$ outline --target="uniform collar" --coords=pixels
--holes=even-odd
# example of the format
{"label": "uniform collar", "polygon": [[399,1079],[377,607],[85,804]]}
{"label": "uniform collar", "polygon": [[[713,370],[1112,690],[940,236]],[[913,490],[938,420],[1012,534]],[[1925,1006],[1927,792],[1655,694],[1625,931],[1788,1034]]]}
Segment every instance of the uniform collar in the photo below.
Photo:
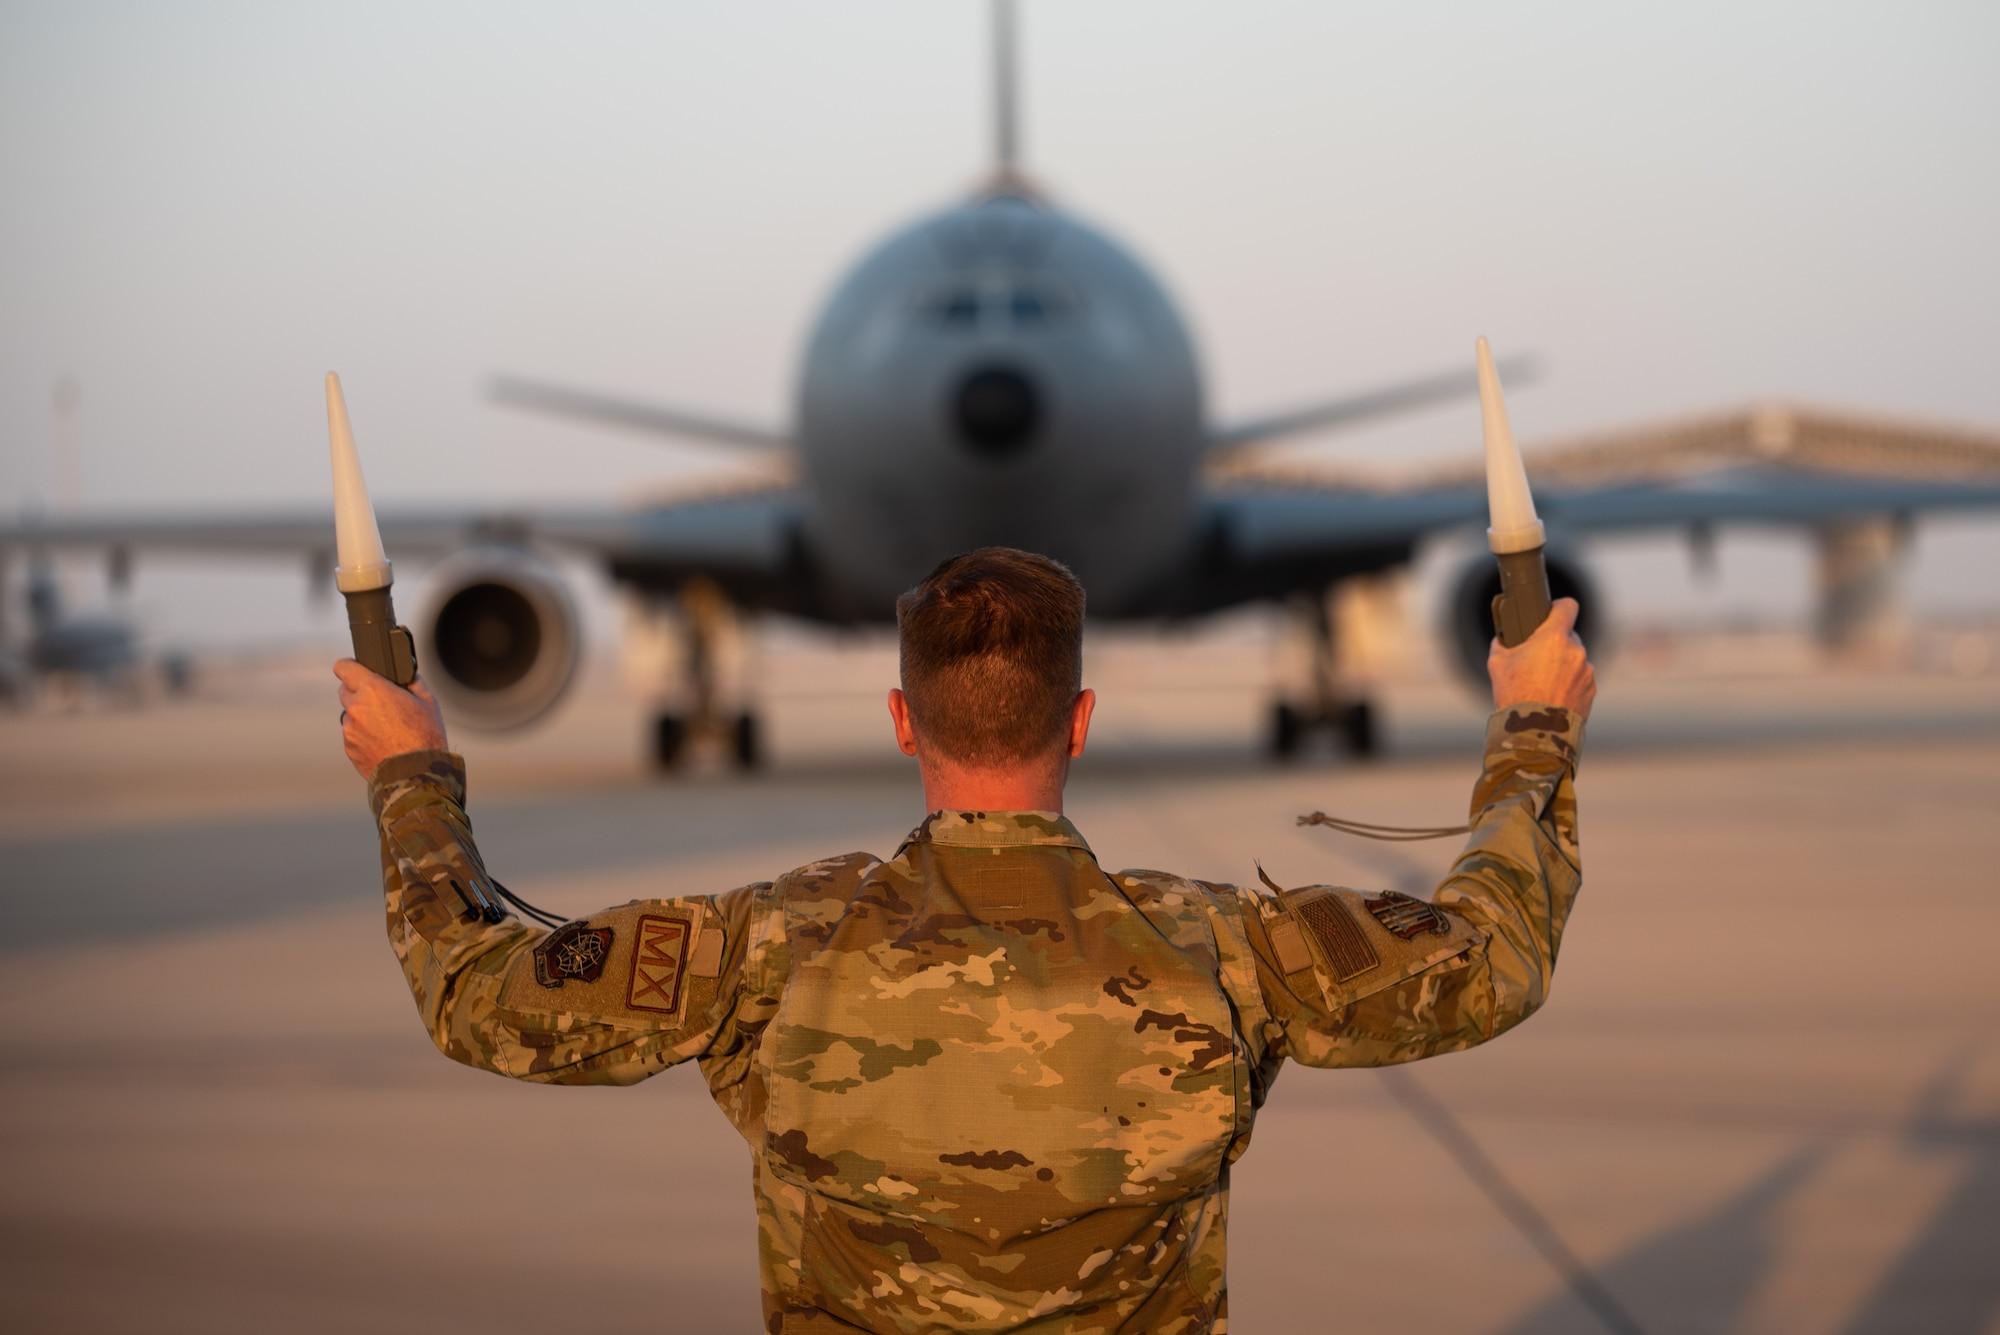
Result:
{"label": "uniform collar", "polygon": [[1088,853],[1090,848],[1072,823],[1060,814],[1043,811],[972,811],[942,810],[932,812],[904,841],[897,855],[910,845],[924,842],[971,847],[1050,846],[1073,847]]}

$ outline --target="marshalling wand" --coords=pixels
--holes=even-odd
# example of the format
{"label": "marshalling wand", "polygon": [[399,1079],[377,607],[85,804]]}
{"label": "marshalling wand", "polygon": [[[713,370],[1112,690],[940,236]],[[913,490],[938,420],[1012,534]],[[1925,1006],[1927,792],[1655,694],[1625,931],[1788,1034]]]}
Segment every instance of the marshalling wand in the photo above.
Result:
{"label": "marshalling wand", "polygon": [[1497,636],[1503,646],[1513,647],[1528,639],[1547,617],[1552,603],[1544,557],[1545,529],[1537,514],[1521,458],[1509,425],[1502,390],[1486,338],[1480,337],[1475,345],[1485,451],[1489,506],[1488,542],[1499,567],[1501,591],[1493,600],[1491,610]]}
{"label": "marshalling wand", "polygon": [[[1551,595],[1544,558],[1545,528],[1537,515],[1523,465],[1508,422],[1501,388],[1486,338],[1478,338],[1476,351],[1489,498],[1489,545],[1500,568],[1501,592],[1492,600],[1491,613],[1501,645],[1513,648],[1529,638],[1551,611]],[[1405,827],[1354,821],[1317,811],[1298,817],[1299,825],[1322,825],[1359,837],[1393,842],[1418,841],[1469,833],[1470,825],[1443,827]]]}
{"label": "marshalling wand", "polygon": [[373,672],[405,688],[416,678],[415,644],[408,629],[396,623],[391,596],[393,576],[364,479],[338,375],[330,372],[325,379],[334,493],[337,560],[334,580],[346,603],[355,659]]}
{"label": "marshalling wand", "polygon": [[[416,677],[414,642],[408,629],[396,623],[391,596],[393,574],[361,469],[339,377],[328,372],[326,388],[334,492],[337,560],[334,579],[346,602],[355,660],[398,686],[408,687]],[[462,904],[468,921],[477,917],[496,924],[505,918],[505,908],[474,878],[462,886],[456,878],[446,878]],[[514,898],[495,882],[492,887],[510,900]],[[551,921],[551,916],[534,909],[539,920]]]}

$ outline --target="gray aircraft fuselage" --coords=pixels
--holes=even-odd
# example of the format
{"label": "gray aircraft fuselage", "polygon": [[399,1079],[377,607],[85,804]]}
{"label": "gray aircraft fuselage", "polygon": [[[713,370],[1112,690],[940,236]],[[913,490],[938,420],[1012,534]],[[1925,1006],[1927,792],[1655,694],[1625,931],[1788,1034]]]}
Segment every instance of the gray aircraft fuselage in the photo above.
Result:
{"label": "gray aircraft fuselage", "polygon": [[1093,612],[1114,617],[1142,609],[1162,581],[1184,566],[1195,536],[1198,469],[1205,436],[1200,378],[1191,339],[1164,289],[1132,256],[1102,234],[1021,193],[998,192],[922,220],[892,236],[863,259],[830,298],[806,345],[795,421],[809,500],[804,537],[820,567],[858,618],[888,617],[895,598],[949,554],[998,543],[1041,552],[1066,562],[1090,591]]}

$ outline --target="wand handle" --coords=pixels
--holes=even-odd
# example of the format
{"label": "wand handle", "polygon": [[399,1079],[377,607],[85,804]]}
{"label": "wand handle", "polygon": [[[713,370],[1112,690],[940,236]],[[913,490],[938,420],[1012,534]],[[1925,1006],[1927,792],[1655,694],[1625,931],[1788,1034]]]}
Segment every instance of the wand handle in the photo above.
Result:
{"label": "wand handle", "polygon": [[1528,639],[1549,615],[1552,601],[1542,547],[1536,546],[1523,551],[1495,554],[1501,580],[1501,591],[1493,600],[1491,609],[1496,632],[1502,646],[1513,648]]}
{"label": "wand handle", "polygon": [[416,677],[416,664],[413,639],[408,629],[396,624],[389,585],[378,588],[344,592],[355,659],[375,673],[400,686],[407,687]]}

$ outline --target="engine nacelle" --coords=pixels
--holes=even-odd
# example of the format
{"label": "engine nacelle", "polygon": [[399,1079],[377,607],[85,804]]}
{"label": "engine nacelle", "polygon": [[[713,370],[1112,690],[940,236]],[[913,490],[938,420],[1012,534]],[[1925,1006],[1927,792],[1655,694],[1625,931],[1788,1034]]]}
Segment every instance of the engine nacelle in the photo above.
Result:
{"label": "engine nacelle", "polygon": [[426,582],[425,613],[419,622],[421,672],[453,720],[478,728],[505,729],[525,725],[547,712],[563,694],[578,662],[581,636],[576,609],[556,569],[531,552],[507,545],[462,550],[440,564]]}
{"label": "engine nacelle", "polygon": [[[1456,663],[1472,683],[1484,689],[1488,684],[1486,664],[1494,632],[1490,603],[1500,591],[1499,567],[1490,556],[1482,553],[1469,562],[1455,583],[1447,608],[1447,630]],[[1571,554],[1549,551],[1544,554],[1552,598],[1574,597],[1580,605],[1576,631],[1587,647],[1597,644],[1593,637],[1603,624],[1602,606],[1584,568]]]}

